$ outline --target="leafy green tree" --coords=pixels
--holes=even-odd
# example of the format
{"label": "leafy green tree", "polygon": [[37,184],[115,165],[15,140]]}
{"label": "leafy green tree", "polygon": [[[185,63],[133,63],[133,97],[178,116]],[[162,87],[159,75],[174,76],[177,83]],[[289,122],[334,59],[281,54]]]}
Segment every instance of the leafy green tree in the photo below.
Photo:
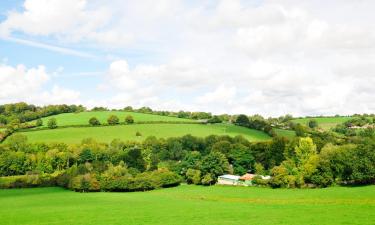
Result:
{"label": "leafy green tree", "polygon": [[241,126],[245,126],[245,127],[249,126],[249,122],[250,122],[248,117],[246,115],[242,114],[239,114],[237,118],[235,124]]}
{"label": "leafy green tree", "polygon": [[205,177],[208,173],[209,174],[216,180],[217,177],[224,174],[229,172],[230,170],[228,161],[224,154],[214,151],[204,157],[203,158],[201,164],[201,170]]}
{"label": "leafy green tree", "polygon": [[318,127],[318,123],[315,119],[311,119],[310,121],[309,119],[308,126],[313,129],[314,128]]}
{"label": "leafy green tree", "polygon": [[126,116],[125,121],[126,124],[133,124],[134,122],[134,120],[132,116],[131,115],[127,115],[129,116]]}
{"label": "leafy green tree", "polygon": [[27,136],[23,135],[24,134],[15,133],[15,134],[9,137],[7,141],[7,145],[8,145],[10,150],[17,151],[26,151],[27,147],[28,147],[27,140]]}
{"label": "leafy green tree", "polygon": [[211,185],[215,183],[216,181],[216,180],[213,176],[212,174],[208,173],[204,175],[201,181],[202,184],[205,185]]}
{"label": "leafy green tree", "polygon": [[40,119],[37,119],[36,124],[36,126],[40,127],[41,125],[42,127],[43,123],[42,119],[38,118]]}
{"label": "leafy green tree", "polygon": [[112,115],[108,117],[107,121],[109,125],[114,125],[119,124],[119,119],[116,115]]}
{"label": "leafy green tree", "polygon": [[220,117],[216,116],[214,116],[206,121],[209,123],[213,123],[211,124],[216,123],[222,123],[222,119],[221,121]]}
{"label": "leafy green tree", "polygon": [[142,152],[140,148],[136,147],[132,147],[126,151],[124,158],[123,156],[123,161],[130,167],[135,168],[141,172],[145,171],[146,169],[146,163],[142,155]]}
{"label": "leafy green tree", "polygon": [[91,117],[89,120],[89,124],[93,126],[97,126],[100,125],[100,121],[95,117]]}
{"label": "leafy green tree", "polygon": [[249,148],[241,144],[234,144],[231,149],[229,155],[229,162],[233,165],[233,169],[235,174],[240,174],[240,175],[244,174],[249,170],[253,169],[255,161],[253,156]]}
{"label": "leafy green tree", "polygon": [[255,169],[255,173],[259,175],[265,175],[265,170],[262,164],[260,163],[255,163],[254,167]]}
{"label": "leafy green tree", "polygon": [[192,169],[188,169],[186,173],[186,180],[188,184],[200,184],[201,180],[201,172],[200,170]]}
{"label": "leafy green tree", "polygon": [[297,136],[300,137],[305,137],[307,132],[307,127],[299,123],[295,125],[294,128],[295,131]]}
{"label": "leafy green tree", "polygon": [[53,129],[57,128],[57,122],[55,118],[50,118],[47,123],[48,128]]}

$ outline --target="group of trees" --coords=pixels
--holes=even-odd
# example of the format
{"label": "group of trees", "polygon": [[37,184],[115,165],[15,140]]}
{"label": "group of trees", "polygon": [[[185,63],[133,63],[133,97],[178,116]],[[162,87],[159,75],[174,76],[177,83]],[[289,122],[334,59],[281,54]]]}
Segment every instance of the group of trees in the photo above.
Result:
{"label": "group of trees", "polygon": [[[375,182],[375,151],[375,137],[358,137],[349,141],[345,139],[340,139],[329,133],[322,134],[317,132],[309,134],[309,137],[299,137],[292,139],[277,137],[267,142],[252,143],[240,136],[235,137],[210,135],[205,138],[201,138],[188,135],[178,138],[158,139],[154,137],[148,137],[142,142],[125,142],[115,139],[109,144],[99,143],[91,139],[85,139],[79,144],[69,145],[61,143],[60,144],[28,143],[25,136],[18,134],[12,135],[6,143],[0,145],[0,176],[7,176],[31,174],[59,174],[52,183],[59,182],[59,185],[78,191],[126,191],[149,190],[155,188],[177,185],[183,180],[190,184],[212,185],[216,182],[218,176],[228,173],[242,175],[249,170],[261,175],[272,175],[269,181],[255,180],[260,185],[268,185],[272,187],[303,187],[316,186],[325,187],[334,184],[366,184]],[[17,180],[18,185],[23,182]]]}
{"label": "group of trees", "polygon": [[265,120],[262,116],[258,115],[249,116],[242,114],[241,114],[236,117],[235,124],[239,126],[242,126],[258,130],[263,131],[271,136],[276,136],[276,134],[272,128],[273,123],[277,123],[277,118],[276,121],[275,121],[271,119]]}
{"label": "group of trees", "polygon": [[[107,120],[107,124],[111,125],[115,125],[120,123],[120,119],[115,115],[110,115]],[[100,121],[95,117],[93,117],[88,120],[89,124],[93,126],[97,126],[101,125]],[[132,124],[134,123],[134,119],[131,115],[127,115],[124,120],[124,123],[127,124]]]}
{"label": "group of trees", "polygon": [[12,123],[22,123],[40,118],[58,114],[62,113],[77,112],[85,111],[86,110],[83,106],[79,105],[50,105],[42,107],[27,104],[23,102],[18,103],[1,105],[0,106],[0,125],[7,125]]}

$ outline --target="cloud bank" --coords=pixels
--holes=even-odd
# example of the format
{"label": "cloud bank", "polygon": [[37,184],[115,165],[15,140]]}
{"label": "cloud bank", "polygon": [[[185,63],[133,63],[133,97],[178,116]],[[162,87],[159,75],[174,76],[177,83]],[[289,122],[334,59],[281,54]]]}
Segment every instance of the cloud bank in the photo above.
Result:
{"label": "cloud bank", "polygon": [[[375,13],[375,2],[370,0],[354,1],[275,1],[242,1],[238,0],[204,1],[147,0],[135,1],[92,1],[26,0],[22,11],[11,11],[0,25],[0,36],[9,37],[19,32],[32,39],[48,38],[55,43],[71,46],[81,46],[111,53],[133,51],[148,55],[147,60],[134,60],[130,57],[108,61],[108,68],[97,90],[103,94],[111,92],[111,97],[107,99],[84,98],[85,93],[55,91],[56,96],[60,92],[69,98],[81,96],[80,102],[90,105],[99,104],[117,108],[132,105],[138,107],[146,105],[158,109],[211,111],[215,113],[240,113],[270,115],[274,116],[289,113],[297,115],[344,114],[375,112],[375,80]],[[29,70],[13,68],[14,72],[9,68],[3,73],[32,74],[39,73],[36,83],[23,88],[40,94],[40,83],[46,82],[45,69],[37,67]],[[14,78],[13,83],[8,83],[1,97],[5,100],[12,100],[12,85],[25,78]],[[53,95],[53,89],[48,92]]]}

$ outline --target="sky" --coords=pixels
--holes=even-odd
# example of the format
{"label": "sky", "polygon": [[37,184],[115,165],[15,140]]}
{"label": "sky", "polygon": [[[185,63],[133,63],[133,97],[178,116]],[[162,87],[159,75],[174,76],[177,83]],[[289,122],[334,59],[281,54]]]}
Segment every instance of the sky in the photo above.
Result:
{"label": "sky", "polygon": [[111,108],[138,107],[147,106],[157,110],[181,110],[236,114],[260,114],[266,116],[276,116],[291,114],[298,116],[313,115],[347,115],[357,113],[375,113],[375,0],[208,0],[114,0],[110,1],[94,0],[0,0],[0,104],[11,103],[22,101],[38,105],[57,104],[81,104],[88,107],[103,106]]}

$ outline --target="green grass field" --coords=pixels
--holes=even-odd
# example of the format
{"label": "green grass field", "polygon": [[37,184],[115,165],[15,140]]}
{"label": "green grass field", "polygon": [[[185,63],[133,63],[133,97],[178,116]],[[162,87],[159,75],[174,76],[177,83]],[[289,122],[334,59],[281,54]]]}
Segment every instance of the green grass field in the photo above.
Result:
{"label": "green grass field", "polygon": [[[263,141],[271,139],[268,135],[263,132],[246,128],[228,124],[216,124],[212,125],[192,124],[135,124],[131,125],[121,125],[115,126],[93,127],[71,128],[65,128],[49,130],[45,130],[24,132],[19,132],[27,136],[30,142],[53,142],[78,143],[85,138],[93,138],[100,142],[109,142],[116,138],[123,140],[137,140],[141,141],[150,136],[155,136],[159,138],[177,137],[189,134],[200,137],[205,137],[212,134],[217,135],[229,135],[231,136],[242,135],[250,141]],[[135,135],[138,130],[142,135],[140,138]]]}
{"label": "green grass field", "polygon": [[355,225],[373,225],[375,221],[375,186],[357,187],[337,187],[322,189],[272,189],[248,187],[232,187],[214,186],[208,187],[183,185],[179,187],[145,192],[123,193],[78,193],[58,188],[45,188],[0,190],[0,221],[2,225],[64,225],[68,224],[81,225],[148,225],[247,225],[252,224],[271,225],[299,225],[303,224],[312,225],[334,225],[338,224]]}
{"label": "green grass field", "polygon": [[295,137],[296,136],[295,131],[291,130],[278,129],[274,129],[277,135],[282,137],[291,138]]}
{"label": "green grass field", "polygon": [[90,118],[95,117],[102,123],[107,123],[107,119],[110,115],[114,115],[119,116],[120,122],[124,122],[126,116],[130,115],[134,118],[135,122],[160,121],[179,121],[181,122],[186,121],[190,122],[195,120],[167,116],[163,116],[148,114],[132,112],[108,111],[102,111],[98,112],[92,112],[70,113],[58,114],[58,115],[42,118],[43,122],[43,126],[46,127],[48,119],[52,118],[56,118],[58,126],[79,125],[87,125]]}
{"label": "green grass field", "polygon": [[334,127],[338,124],[344,123],[352,118],[352,117],[347,116],[349,117],[322,117],[310,118],[306,118],[296,119],[292,120],[292,122],[301,124],[308,125],[308,123],[311,119],[315,119],[318,123],[318,126],[326,130],[327,130]]}

